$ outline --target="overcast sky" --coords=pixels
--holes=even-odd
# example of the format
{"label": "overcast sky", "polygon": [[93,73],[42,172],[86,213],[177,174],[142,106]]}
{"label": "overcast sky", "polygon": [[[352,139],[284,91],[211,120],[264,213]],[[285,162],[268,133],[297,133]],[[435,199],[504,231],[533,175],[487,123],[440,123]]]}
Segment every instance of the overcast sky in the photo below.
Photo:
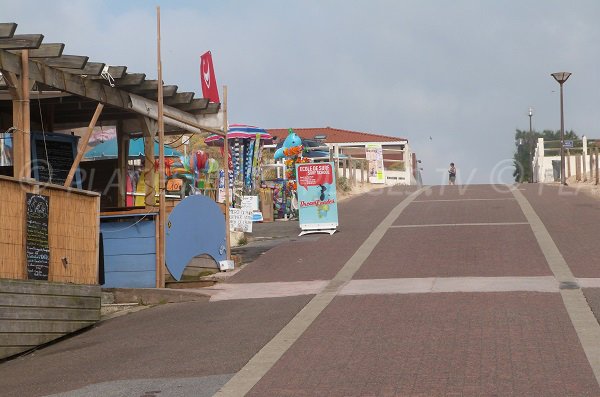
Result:
{"label": "overcast sky", "polygon": [[50,1],[0,0],[1,22],[18,22],[17,34],[43,33],[45,42],[65,42],[65,54],[88,55],[91,61],[128,66],[128,72],[142,72],[156,79],[156,5],[160,5],[164,83],[179,85],[179,91],[194,91],[200,98],[199,55],[210,49],[219,86],[228,85],[229,123],[251,124],[266,128],[332,127],[406,138],[421,160],[426,184],[444,184],[448,163],[457,163],[459,183],[511,182],[515,129],[529,129],[528,107],[534,107],[533,129],[560,129],[559,87],[549,73],[566,70],[573,73],[565,87],[565,128],[593,138],[600,138],[600,46],[600,1],[580,1],[447,1],[443,0],[385,1],[312,0],[308,1],[191,1],[114,1],[56,0]]}

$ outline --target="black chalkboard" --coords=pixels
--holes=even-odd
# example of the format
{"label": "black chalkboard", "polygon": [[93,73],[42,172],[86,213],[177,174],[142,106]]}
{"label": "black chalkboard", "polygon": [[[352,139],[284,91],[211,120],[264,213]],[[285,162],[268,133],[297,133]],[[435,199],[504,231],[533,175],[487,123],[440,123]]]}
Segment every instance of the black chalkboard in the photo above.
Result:
{"label": "black chalkboard", "polygon": [[49,196],[27,193],[26,196],[26,249],[27,271],[28,279],[43,280],[48,280],[49,264],[50,254],[48,238],[49,200]]}
{"label": "black chalkboard", "polygon": [[[32,167],[33,176],[36,180],[61,185],[63,185],[67,177],[76,156],[77,145],[79,137],[67,134],[49,133],[36,133],[32,135],[32,158],[33,162]],[[75,174],[72,186],[81,187],[79,169]]]}

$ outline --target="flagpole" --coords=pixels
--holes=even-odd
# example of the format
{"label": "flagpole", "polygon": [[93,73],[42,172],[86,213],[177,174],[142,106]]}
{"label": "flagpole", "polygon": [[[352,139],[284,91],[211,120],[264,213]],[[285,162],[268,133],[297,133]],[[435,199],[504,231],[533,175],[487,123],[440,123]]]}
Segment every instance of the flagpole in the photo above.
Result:
{"label": "flagpole", "polygon": [[165,169],[164,146],[164,116],[162,68],[161,59],[161,46],[160,23],[160,6],[157,6],[157,51],[158,107],[158,123],[159,145],[159,231],[158,264],[159,268],[157,269],[158,275],[157,280],[158,288],[165,288],[164,272],[165,266],[165,252],[166,246],[165,241],[166,237],[165,224],[166,211],[165,194]]}

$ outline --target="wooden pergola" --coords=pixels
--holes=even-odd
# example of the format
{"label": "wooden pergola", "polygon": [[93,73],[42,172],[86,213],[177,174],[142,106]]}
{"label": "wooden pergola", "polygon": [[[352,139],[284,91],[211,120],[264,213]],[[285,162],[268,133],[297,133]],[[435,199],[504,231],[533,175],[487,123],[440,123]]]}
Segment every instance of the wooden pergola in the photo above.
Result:
{"label": "wooden pergola", "polygon": [[[227,128],[226,87],[224,94],[224,104],[209,102],[208,98],[195,98],[194,92],[178,92],[177,85],[166,85],[161,81],[160,50],[160,18],[158,12],[158,80],[147,80],[145,73],[129,73],[126,66],[115,66],[100,62],[91,62],[87,56],[63,54],[65,45],[61,43],[43,43],[43,34],[16,34],[17,23],[0,23],[0,133],[11,132],[13,140],[13,177],[22,180],[31,180],[31,130],[47,132],[86,127],[87,131],[79,146],[79,151],[64,186],[70,186],[73,175],[78,166],[91,134],[97,123],[116,126],[118,149],[119,190],[117,203],[121,207],[126,207],[126,179],[129,139],[142,133],[145,143],[144,179],[146,188],[145,203],[147,209],[156,208],[154,180],[154,142],[164,135],[210,133],[224,136]],[[164,225],[164,191],[161,195],[160,223]],[[162,257],[159,262],[164,264],[164,236],[162,236]],[[159,188],[164,190],[164,173]],[[158,286],[164,286],[164,280],[156,282]],[[226,244],[229,248],[229,234]]]}
{"label": "wooden pergola", "polygon": [[[146,142],[145,155],[147,159],[144,174],[146,181],[154,181],[154,142],[158,133],[159,105],[158,101],[159,81],[146,79],[145,73],[127,73],[127,66],[115,66],[89,61],[89,57],[80,55],[66,55],[63,51],[66,46],[62,43],[43,43],[43,34],[16,34],[17,23],[0,23],[0,132],[13,130],[13,175],[17,178],[29,178],[31,174],[30,135],[32,126],[37,130],[51,131],[87,127],[90,132],[97,123],[113,123],[117,128],[117,137],[119,144],[118,168],[125,173],[127,161],[127,143],[131,134],[142,132]],[[208,132],[223,135],[223,114],[220,103],[211,103],[207,98],[194,98],[194,92],[178,92],[178,86],[162,84],[165,135]],[[154,183],[147,183],[146,205],[154,207]],[[119,191],[119,203],[124,206],[126,197],[124,178],[120,178],[123,184]]]}

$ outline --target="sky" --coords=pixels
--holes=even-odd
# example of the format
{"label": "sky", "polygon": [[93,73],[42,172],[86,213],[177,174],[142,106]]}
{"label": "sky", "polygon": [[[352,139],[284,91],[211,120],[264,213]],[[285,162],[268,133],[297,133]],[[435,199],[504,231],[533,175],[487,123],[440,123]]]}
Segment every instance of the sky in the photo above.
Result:
{"label": "sky", "polygon": [[511,183],[515,129],[529,130],[529,107],[533,107],[533,130],[560,130],[560,89],[550,74],[565,70],[573,74],[564,85],[565,129],[593,138],[600,138],[600,47],[600,1],[478,0],[396,0],[336,0],[170,1],[0,0],[0,22],[18,22],[17,34],[43,33],[45,42],[65,42],[65,54],[90,56],[90,61],[127,66],[130,73],[146,73],[147,78],[156,78],[156,6],[160,6],[163,81],[200,96],[199,56],[210,49],[218,85],[228,85],[228,122],[256,125],[265,128],[301,128],[330,127],[406,138],[421,162],[424,184],[445,184],[449,162],[457,163],[457,183]]}

